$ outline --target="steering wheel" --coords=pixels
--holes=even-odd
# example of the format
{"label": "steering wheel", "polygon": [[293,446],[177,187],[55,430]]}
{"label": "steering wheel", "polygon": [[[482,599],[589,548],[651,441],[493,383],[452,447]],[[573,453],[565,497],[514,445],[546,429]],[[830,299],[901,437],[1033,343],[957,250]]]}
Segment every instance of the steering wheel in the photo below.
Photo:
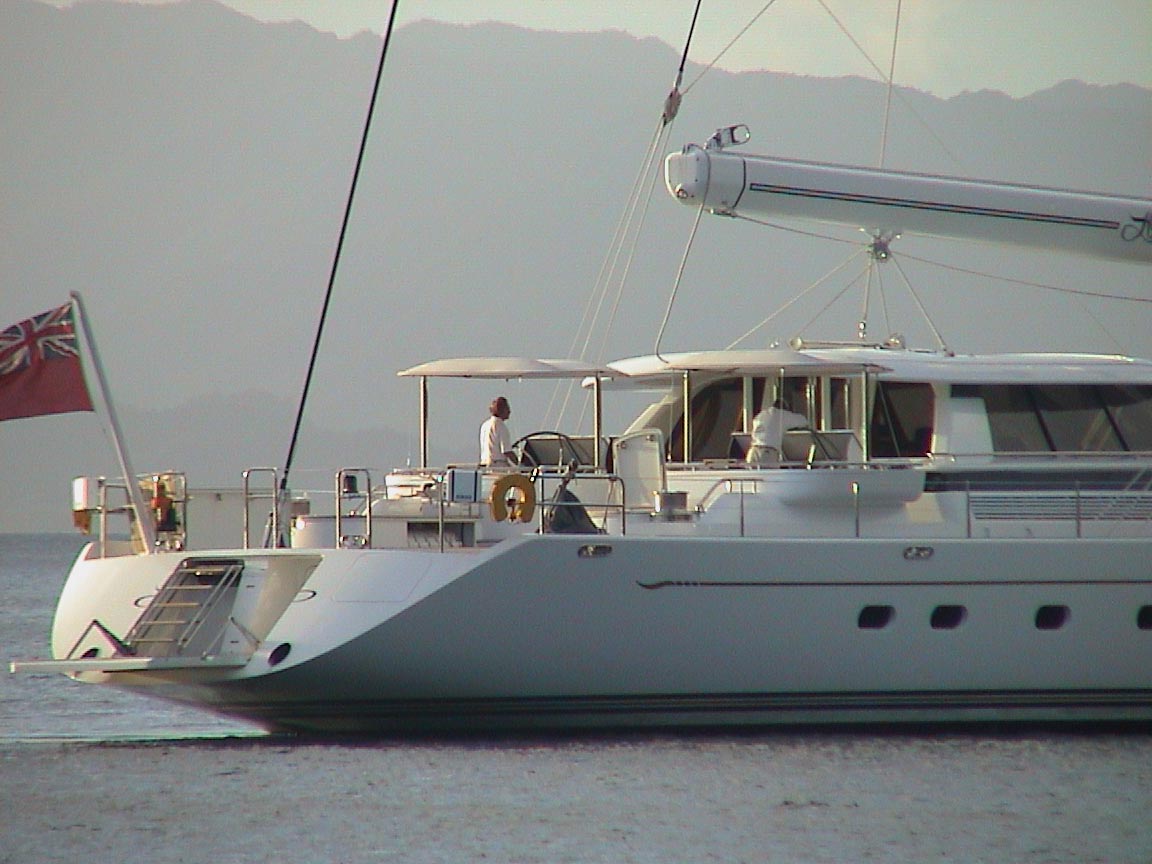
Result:
{"label": "steering wheel", "polygon": [[[580,462],[580,454],[571,438],[567,435],[558,431],[545,430],[532,432],[512,442],[511,448],[516,454],[519,466],[535,468],[541,466],[537,460],[529,451],[528,444],[534,439],[550,439],[557,440],[560,444],[556,467],[564,467],[574,460]],[[549,467],[554,463],[548,462]],[[562,458],[567,454],[569,458]]]}

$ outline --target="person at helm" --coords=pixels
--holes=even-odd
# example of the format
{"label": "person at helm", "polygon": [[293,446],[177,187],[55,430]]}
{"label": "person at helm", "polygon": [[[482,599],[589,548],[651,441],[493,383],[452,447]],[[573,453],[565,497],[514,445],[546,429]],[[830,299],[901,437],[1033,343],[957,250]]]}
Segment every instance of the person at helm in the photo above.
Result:
{"label": "person at helm", "polygon": [[515,463],[515,456],[511,448],[511,437],[506,422],[511,413],[509,402],[503,395],[493,400],[489,407],[491,416],[481,425],[479,434],[480,454],[480,464],[487,466],[509,466]]}

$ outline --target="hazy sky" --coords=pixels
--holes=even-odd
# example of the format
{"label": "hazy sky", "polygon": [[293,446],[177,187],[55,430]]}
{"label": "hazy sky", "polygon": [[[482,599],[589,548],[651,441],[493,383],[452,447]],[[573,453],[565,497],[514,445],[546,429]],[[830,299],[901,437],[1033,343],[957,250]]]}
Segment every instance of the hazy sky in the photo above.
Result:
{"label": "hazy sky", "polygon": [[[1071,77],[1098,84],[1129,82],[1152,87],[1152,0],[902,0],[895,81],[946,97],[965,90],[996,89],[1020,97]],[[696,62],[711,62],[742,28],[767,5],[771,7],[719,64],[737,70],[758,68],[823,76],[854,74],[877,77],[874,68],[841,30],[834,15],[878,67],[889,69],[897,0],[705,0],[690,57]],[[658,38],[681,49],[696,0],[401,0],[400,23],[425,18],[464,23],[493,19],[531,28],[569,31],[615,29]],[[260,20],[302,20],[321,30],[348,35],[367,29],[382,31],[390,8],[389,0],[220,0],[227,5]],[[173,0],[121,0],[125,2],[164,3]],[[57,6],[71,5],[75,0],[49,0]]]}

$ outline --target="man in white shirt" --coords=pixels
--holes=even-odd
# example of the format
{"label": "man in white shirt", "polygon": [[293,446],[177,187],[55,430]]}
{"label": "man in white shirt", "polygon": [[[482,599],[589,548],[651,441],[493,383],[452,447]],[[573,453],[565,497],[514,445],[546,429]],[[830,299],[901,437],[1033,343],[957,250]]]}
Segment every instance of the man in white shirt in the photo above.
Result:
{"label": "man in white shirt", "polygon": [[785,408],[782,399],[778,399],[770,406],[764,407],[753,419],[750,446],[747,458],[748,464],[774,464],[779,462],[784,432],[791,429],[803,429],[808,427],[809,420],[803,415]]}
{"label": "man in white shirt", "polygon": [[510,433],[505,422],[510,416],[511,412],[508,400],[501,395],[490,403],[490,417],[482,425],[479,432],[480,464],[488,466],[508,466],[514,463],[516,455],[512,452]]}

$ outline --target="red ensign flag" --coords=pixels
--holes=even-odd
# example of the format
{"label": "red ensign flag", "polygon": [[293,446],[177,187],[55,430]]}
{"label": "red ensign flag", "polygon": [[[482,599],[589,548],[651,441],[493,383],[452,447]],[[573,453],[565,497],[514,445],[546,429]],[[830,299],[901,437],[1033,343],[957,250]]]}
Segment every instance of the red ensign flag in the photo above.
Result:
{"label": "red ensign flag", "polygon": [[72,304],[67,304],[0,330],[0,421],[51,414],[94,410],[86,385],[80,358]]}

